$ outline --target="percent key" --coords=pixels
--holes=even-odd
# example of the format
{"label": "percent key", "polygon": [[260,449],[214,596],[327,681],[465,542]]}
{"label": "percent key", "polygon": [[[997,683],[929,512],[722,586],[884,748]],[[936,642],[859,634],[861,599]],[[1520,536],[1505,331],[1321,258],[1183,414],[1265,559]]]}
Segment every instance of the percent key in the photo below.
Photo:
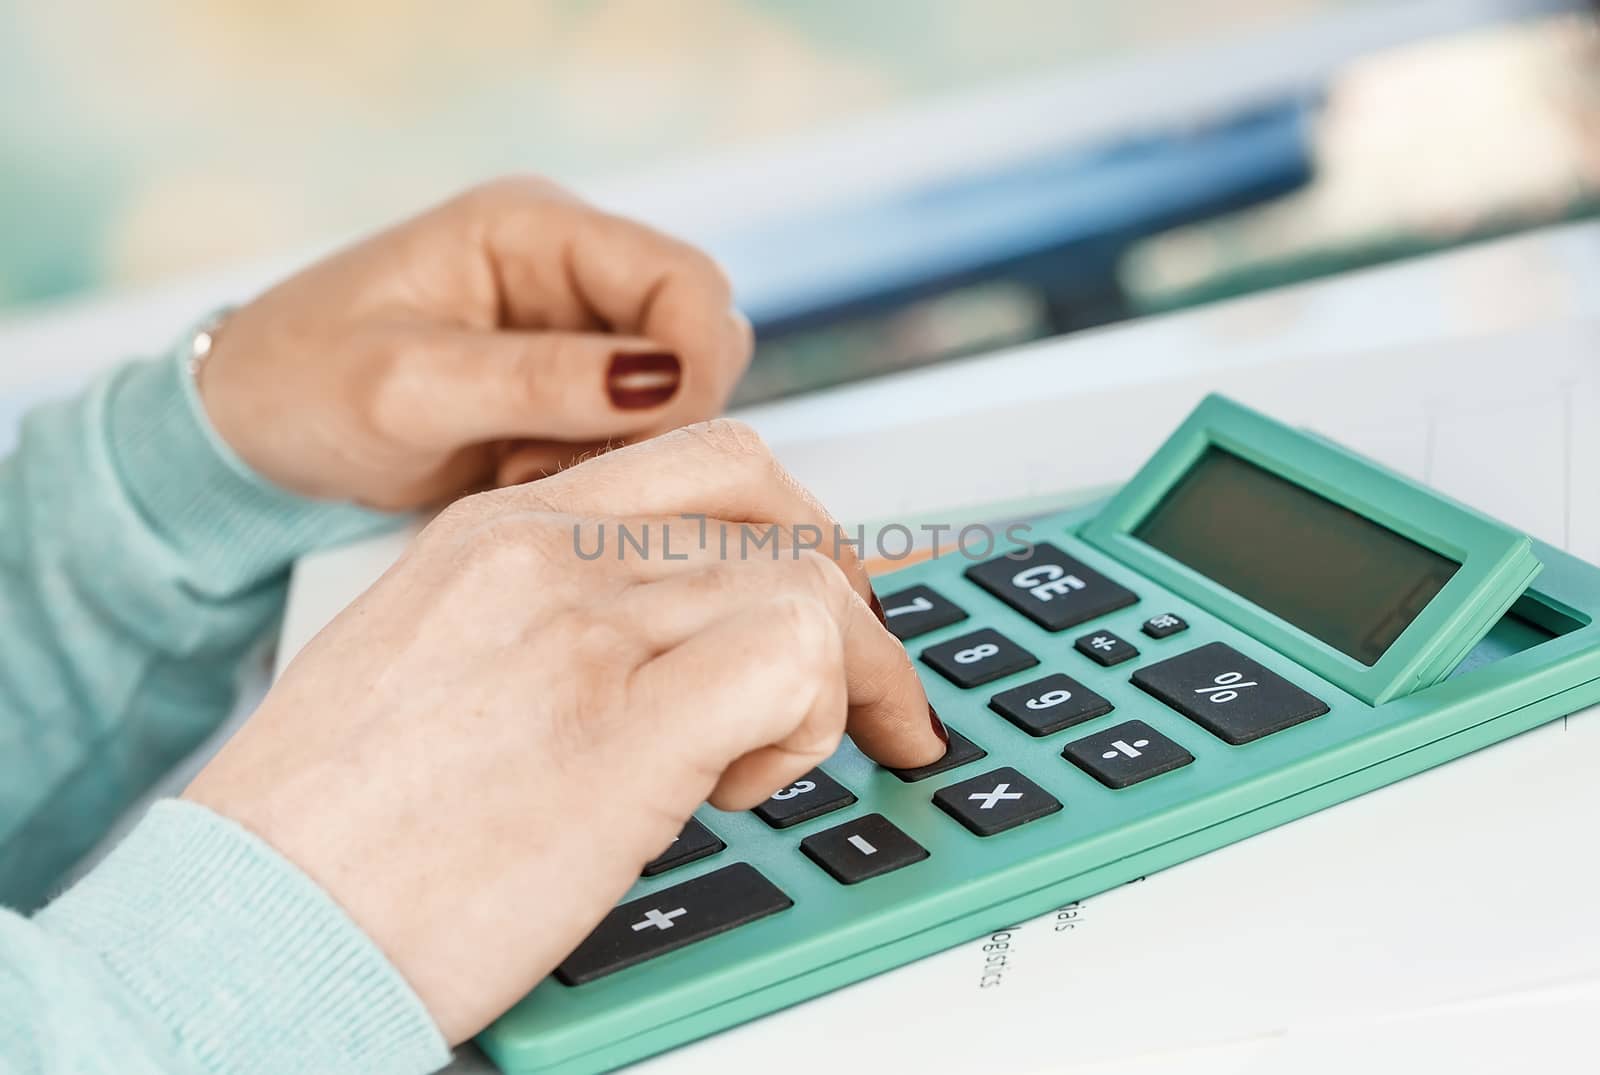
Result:
{"label": "percent key", "polygon": [[1132,683],[1231,745],[1243,745],[1330,712],[1326,703],[1224,643],[1213,642],[1135,671]]}

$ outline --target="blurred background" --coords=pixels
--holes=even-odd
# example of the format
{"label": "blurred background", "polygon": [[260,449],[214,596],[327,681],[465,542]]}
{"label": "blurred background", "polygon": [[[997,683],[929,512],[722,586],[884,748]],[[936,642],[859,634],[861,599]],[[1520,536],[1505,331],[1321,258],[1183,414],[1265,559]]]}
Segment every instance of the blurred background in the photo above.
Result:
{"label": "blurred background", "polygon": [[387,221],[489,175],[535,169],[598,192],[637,190],[696,163],[804,155],[807,138],[876,121],[931,131],[949,114],[952,143],[888,183],[901,140],[860,136],[830,157],[840,177],[791,177],[794,190],[720,228],[700,208],[682,226],[726,260],[763,339],[743,400],[764,399],[999,345],[1072,331],[1590,214],[1600,209],[1600,32],[1587,5],[1536,0],[1374,3],[1369,0],[873,0],[480,0],[476,3],[193,0],[0,2],[0,317],[93,291],[150,287],[317,247]]}

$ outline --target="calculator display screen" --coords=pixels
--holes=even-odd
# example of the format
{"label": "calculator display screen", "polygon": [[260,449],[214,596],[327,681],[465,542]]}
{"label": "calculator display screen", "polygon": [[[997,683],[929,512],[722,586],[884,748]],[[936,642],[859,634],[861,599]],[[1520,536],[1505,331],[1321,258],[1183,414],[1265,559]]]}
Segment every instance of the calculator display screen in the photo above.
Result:
{"label": "calculator display screen", "polygon": [[1133,536],[1367,666],[1374,665],[1461,565],[1373,521],[1224,450],[1210,446],[1133,531]]}

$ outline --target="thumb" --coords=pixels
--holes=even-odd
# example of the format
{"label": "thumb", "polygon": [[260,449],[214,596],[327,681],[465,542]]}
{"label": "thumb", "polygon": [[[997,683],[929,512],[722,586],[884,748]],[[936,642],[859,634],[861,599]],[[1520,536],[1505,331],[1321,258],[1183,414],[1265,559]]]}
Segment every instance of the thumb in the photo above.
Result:
{"label": "thumb", "polygon": [[435,334],[420,364],[407,370],[407,388],[403,393],[407,427],[420,444],[443,448],[496,439],[604,440],[657,428],[682,388],[682,365],[675,354],[647,338],[599,333],[537,332],[489,332],[448,330]]}

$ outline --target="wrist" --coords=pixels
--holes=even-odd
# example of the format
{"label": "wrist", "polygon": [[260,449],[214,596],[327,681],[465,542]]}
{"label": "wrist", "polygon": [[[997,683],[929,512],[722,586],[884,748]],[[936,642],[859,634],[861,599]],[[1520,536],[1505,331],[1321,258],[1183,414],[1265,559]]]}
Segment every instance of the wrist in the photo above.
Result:
{"label": "wrist", "polygon": [[219,372],[215,358],[226,333],[236,335],[235,316],[240,308],[230,305],[221,307],[194,324],[176,346],[175,357],[182,365],[200,420],[210,433],[215,451],[237,471],[292,495],[316,499],[272,470],[252,447],[248,436],[250,413],[247,392],[245,405],[240,407],[236,392],[230,397],[226,365]]}
{"label": "wrist", "polygon": [[344,504],[310,501],[278,487],[248,465],[213,426],[188,368],[194,341],[191,333],[164,359],[130,364],[117,370],[98,390],[90,408],[99,410],[106,451],[132,508],[148,521],[151,533],[220,589],[240,589],[283,571],[297,557],[316,548],[347,541],[395,525],[395,517]]}

